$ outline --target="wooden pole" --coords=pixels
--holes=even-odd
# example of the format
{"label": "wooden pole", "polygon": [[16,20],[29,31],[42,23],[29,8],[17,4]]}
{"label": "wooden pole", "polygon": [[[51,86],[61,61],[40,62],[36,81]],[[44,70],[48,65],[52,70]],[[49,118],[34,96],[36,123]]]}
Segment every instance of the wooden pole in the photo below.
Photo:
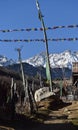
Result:
{"label": "wooden pole", "polygon": [[21,68],[22,77],[24,89],[25,91],[25,80],[23,67],[22,63],[21,54],[21,49],[19,48],[17,48],[18,53],[19,57],[19,60]]}
{"label": "wooden pole", "polygon": [[[17,48],[18,54],[19,56],[20,67],[21,67],[22,81],[23,81],[24,92],[25,92],[24,105],[26,103],[26,100],[28,102],[28,96],[30,96],[28,95],[28,80],[26,79],[26,82],[25,82],[25,75],[24,75],[23,65],[22,66],[21,49],[20,48]],[[26,78],[27,78],[27,77]]]}
{"label": "wooden pole", "polygon": [[49,56],[48,47],[48,43],[46,31],[44,22],[42,14],[40,8],[38,0],[36,0],[36,4],[38,11],[39,18],[41,22],[43,30],[44,36],[45,45],[46,49],[46,56],[47,60],[46,58],[48,64],[50,76],[50,91],[52,91],[52,86],[51,73],[50,65]]}
{"label": "wooden pole", "polygon": [[11,100],[13,96],[13,87],[14,81],[12,77],[11,82]]}

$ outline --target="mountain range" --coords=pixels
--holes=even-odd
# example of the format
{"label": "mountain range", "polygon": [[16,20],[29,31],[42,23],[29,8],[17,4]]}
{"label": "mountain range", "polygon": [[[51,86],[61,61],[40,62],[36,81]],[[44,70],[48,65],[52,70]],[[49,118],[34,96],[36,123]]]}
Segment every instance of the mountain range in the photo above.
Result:
{"label": "mountain range", "polygon": [[[49,55],[50,63],[51,68],[61,68],[66,67],[71,69],[72,67],[72,63],[74,62],[78,62],[78,52],[71,52],[70,50],[66,50],[66,51],[59,53],[54,53]],[[45,69],[46,65],[46,53],[45,52],[41,52],[41,53],[37,55],[26,60],[21,61],[24,63],[27,63],[35,67],[43,66]],[[18,63],[16,62],[15,61],[11,59],[9,60],[7,57],[0,55],[0,66],[5,66],[10,65]]]}
{"label": "mountain range", "polygon": [[6,66],[11,65],[15,63],[16,62],[11,59],[9,60],[6,56],[0,55],[0,66]]}
{"label": "mountain range", "polygon": [[[61,68],[66,67],[71,69],[72,67],[72,63],[74,62],[78,62],[78,52],[72,52],[69,50],[67,50],[61,53],[59,53],[51,54],[49,55],[50,63],[51,68]],[[46,67],[46,56],[45,52],[43,52],[31,58],[28,58],[30,59],[23,61],[30,64],[34,66],[41,66]]]}
{"label": "mountain range", "polygon": [[[72,74],[72,63],[74,62],[78,62],[78,52],[71,52],[70,50],[66,50],[66,51],[59,53],[51,54],[49,55],[50,63],[51,70],[52,74],[52,78],[59,78],[57,77],[62,78],[64,75],[66,78],[70,78]],[[37,55],[26,60],[24,60],[22,61],[24,70],[24,73],[28,75],[33,76],[37,75],[37,73],[42,73],[43,77],[47,76],[46,75],[46,70],[45,72],[46,64],[46,54],[45,52],[41,52],[41,53]],[[9,68],[7,69],[11,69],[19,72],[20,70],[20,65],[19,63],[12,60],[13,59],[7,60],[9,59],[4,56],[0,55],[0,66],[3,66]]]}

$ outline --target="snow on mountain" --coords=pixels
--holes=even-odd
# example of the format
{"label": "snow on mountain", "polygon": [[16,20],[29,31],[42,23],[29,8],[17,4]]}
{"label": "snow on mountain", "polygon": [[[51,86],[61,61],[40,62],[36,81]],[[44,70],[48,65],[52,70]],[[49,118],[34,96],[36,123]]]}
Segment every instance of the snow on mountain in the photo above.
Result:
{"label": "snow on mountain", "polygon": [[[61,67],[59,68],[66,67],[71,68],[72,66],[72,62],[78,62],[78,52],[72,52],[69,50],[67,50],[61,53],[50,54],[49,56],[50,60],[50,65],[52,68]],[[46,53],[44,52],[41,53],[35,56],[24,61],[22,62],[26,62],[34,66],[41,66],[46,67]]]}
{"label": "snow on mountain", "polygon": [[5,66],[13,64],[14,62],[12,59],[8,60],[8,58],[4,56],[0,55],[0,66]]}
{"label": "snow on mountain", "polygon": [[46,56],[44,55],[46,55],[45,52],[43,52],[35,56],[24,61],[22,62],[26,62],[34,66],[45,66],[45,64]]}
{"label": "snow on mountain", "polygon": [[[71,68],[72,66],[72,62],[78,62],[78,52],[71,52],[70,50],[66,50],[66,51],[59,53],[54,53],[49,55],[50,61],[50,66],[53,68],[59,68],[66,67]],[[41,52],[41,53],[37,55],[26,60],[21,61],[24,63],[27,63],[34,66],[34,67],[38,67],[41,66],[46,67],[46,53],[45,52]],[[10,61],[7,57],[0,55],[0,66],[4,66],[11,65],[15,63],[11,58]]]}

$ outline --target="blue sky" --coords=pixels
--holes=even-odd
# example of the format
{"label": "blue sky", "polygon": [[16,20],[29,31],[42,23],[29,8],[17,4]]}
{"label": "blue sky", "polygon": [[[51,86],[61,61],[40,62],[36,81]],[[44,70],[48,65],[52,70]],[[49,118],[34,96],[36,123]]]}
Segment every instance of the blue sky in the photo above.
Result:
{"label": "blue sky", "polygon": [[[13,29],[32,28],[39,28],[41,27],[41,23],[38,18],[38,12],[36,6],[36,1],[34,0],[0,0],[0,29]],[[38,0],[40,4],[41,11],[44,16],[44,20],[46,28],[47,27],[58,26],[63,25],[67,25],[78,24],[78,0]],[[17,51],[16,53],[15,48],[19,48],[19,47],[23,46],[22,51],[22,59],[27,59],[41,52],[45,51],[45,43],[39,42],[21,43],[23,42],[17,43],[11,42],[5,43],[7,42],[0,42],[0,54],[3,55],[4,55],[10,59],[11,58],[17,60],[18,56]],[[43,38],[43,32],[41,31],[32,31],[30,32],[16,32],[4,33],[0,32],[0,39],[39,39]],[[49,53],[59,53],[65,51],[65,50],[78,51],[78,41],[74,41],[68,42],[70,41],[66,41],[62,42],[48,42],[49,48]],[[69,29],[65,28],[66,29],[48,30],[47,33],[47,37],[50,38],[63,38],[78,37],[78,28],[73,28]]]}

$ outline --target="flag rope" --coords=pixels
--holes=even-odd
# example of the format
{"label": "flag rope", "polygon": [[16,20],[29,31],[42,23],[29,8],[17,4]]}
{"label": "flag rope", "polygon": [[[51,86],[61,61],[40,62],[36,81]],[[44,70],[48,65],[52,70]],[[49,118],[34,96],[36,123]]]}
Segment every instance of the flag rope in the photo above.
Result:
{"label": "flag rope", "polygon": [[[4,30],[0,29],[0,32],[4,33],[11,32],[21,32],[28,31],[26,32],[35,31],[43,31],[43,28],[25,28],[21,29],[4,29],[6,30],[2,29]],[[45,27],[45,30],[53,30],[65,28],[78,28],[78,25],[67,25],[65,26],[57,26],[49,27]]]}
{"label": "flag rope", "polygon": [[[45,42],[45,40],[43,39],[0,39],[0,42]],[[49,41],[53,41],[57,42],[62,41],[60,42],[67,41],[77,41],[78,39],[78,38],[59,38],[53,39],[55,38],[51,38],[47,39]]]}

